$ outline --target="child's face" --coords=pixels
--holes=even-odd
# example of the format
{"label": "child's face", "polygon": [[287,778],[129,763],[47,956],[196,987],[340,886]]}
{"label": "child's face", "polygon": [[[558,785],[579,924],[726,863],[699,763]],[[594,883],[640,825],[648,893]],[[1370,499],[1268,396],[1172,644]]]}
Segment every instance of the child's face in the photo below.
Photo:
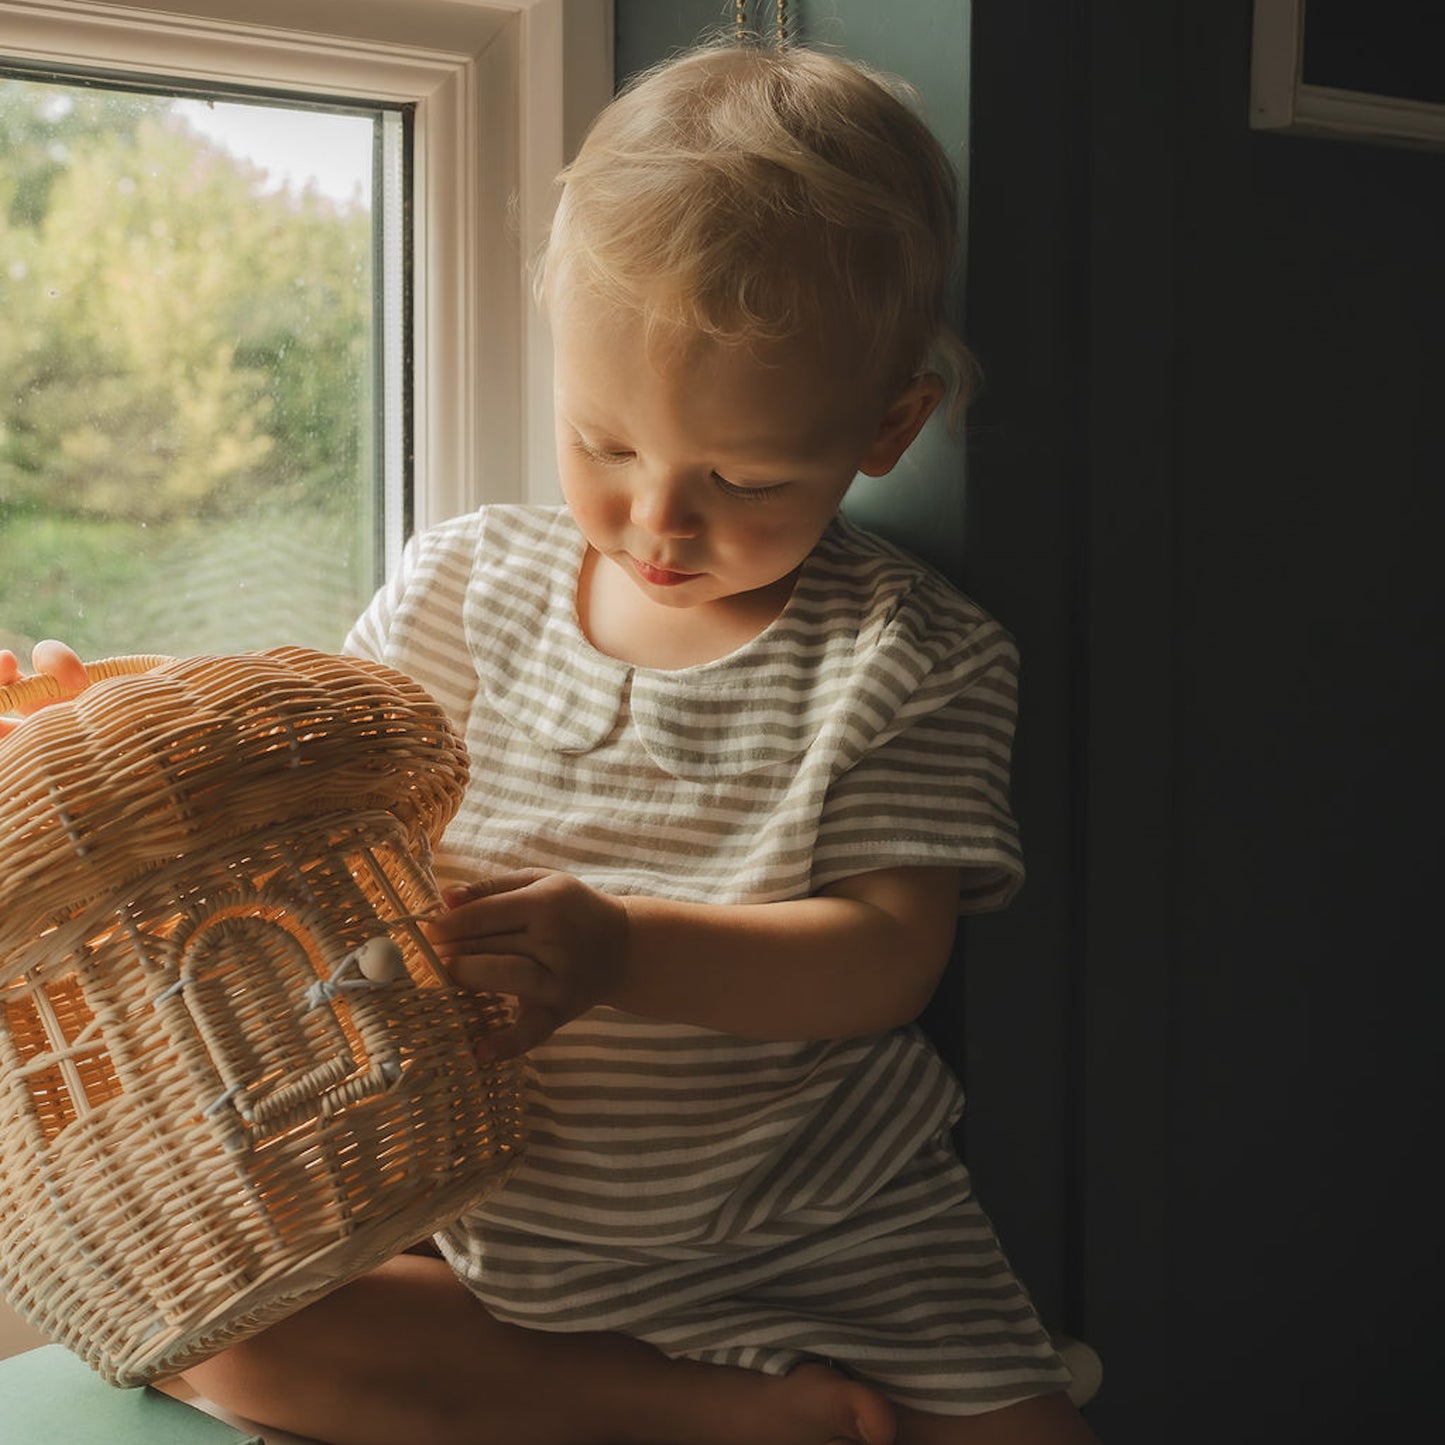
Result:
{"label": "child's face", "polygon": [[648,353],[639,317],[585,294],[558,289],[549,305],[555,348],[558,460],[564,498],[592,549],[621,571],[651,604],[671,609],[710,608],[773,588],[785,598],[797,570],[831,520],[856,473],[889,471],[938,398],[933,390],[899,422],[895,400],[861,379],[858,358],[797,340],[754,350],[701,340],[688,348]]}

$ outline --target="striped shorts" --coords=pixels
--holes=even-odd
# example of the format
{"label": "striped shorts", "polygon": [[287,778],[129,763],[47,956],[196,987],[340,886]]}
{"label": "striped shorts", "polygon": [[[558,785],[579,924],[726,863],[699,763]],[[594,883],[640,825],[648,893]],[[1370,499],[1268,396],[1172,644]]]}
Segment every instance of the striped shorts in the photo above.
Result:
{"label": "striped shorts", "polygon": [[[788,1220],[776,1243],[733,1249],[604,1252],[593,1246],[540,1238],[473,1216],[437,1239],[457,1273],[498,1319],[518,1325],[559,1331],[614,1330],[648,1341],[669,1355],[783,1375],[805,1359],[825,1358],[904,1405],[935,1414],[975,1414],[1067,1387],[1069,1376],[970,1189],[947,1132],[943,1131],[850,1216],[809,1231],[804,1221]],[[941,1198],[940,1179],[959,1182]]]}

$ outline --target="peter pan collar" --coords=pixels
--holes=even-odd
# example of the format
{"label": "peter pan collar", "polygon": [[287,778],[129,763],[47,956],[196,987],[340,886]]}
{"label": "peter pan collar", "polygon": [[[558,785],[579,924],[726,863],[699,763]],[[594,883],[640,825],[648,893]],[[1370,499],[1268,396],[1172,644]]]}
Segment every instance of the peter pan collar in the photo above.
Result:
{"label": "peter pan collar", "polygon": [[724,658],[684,669],[666,670],[639,667],[601,653],[583,635],[574,604],[586,543],[565,509],[497,508],[482,528],[464,608],[466,640],[488,702],[512,725],[525,731],[544,749],[569,755],[593,752],[622,731],[629,715],[647,755],[668,775],[698,781],[752,772],[796,759],[811,745],[846,686],[854,657],[857,619],[840,618],[836,587],[828,587],[827,613],[837,626],[819,628],[823,608],[817,561],[834,539],[834,526],[807,561],[784,611],[761,634]]}

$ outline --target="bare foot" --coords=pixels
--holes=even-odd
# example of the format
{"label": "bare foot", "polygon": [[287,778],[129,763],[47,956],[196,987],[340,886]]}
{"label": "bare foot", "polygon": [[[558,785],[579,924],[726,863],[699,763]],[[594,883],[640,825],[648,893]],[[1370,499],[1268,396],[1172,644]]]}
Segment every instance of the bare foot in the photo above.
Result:
{"label": "bare foot", "polygon": [[833,1432],[826,1445],[893,1445],[897,1427],[893,1406],[873,1389],[821,1365],[805,1364],[792,1371],[784,1382],[799,1394],[795,1403],[810,1421],[821,1421]]}
{"label": "bare foot", "polygon": [[673,1360],[674,1384],[685,1391],[688,1419],[674,1440],[674,1445],[842,1445],[893,1445],[896,1433],[895,1411],[888,1401],[871,1388],[820,1364],[803,1364],[783,1378]]}

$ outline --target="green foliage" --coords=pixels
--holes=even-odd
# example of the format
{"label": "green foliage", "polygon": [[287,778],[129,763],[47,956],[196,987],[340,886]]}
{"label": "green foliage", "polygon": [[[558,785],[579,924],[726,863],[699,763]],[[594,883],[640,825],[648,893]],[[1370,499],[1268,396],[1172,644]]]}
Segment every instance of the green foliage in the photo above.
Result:
{"label": "green foliage", "polygon": [[[366,549],[353,519],[368,502],[370,387],[371,221],[363,206],[340,206],[313,191],[266,190],[261,173],[186,126],[166,98],[0,78],[0,563],[0,622],[73,638],[97,595],[129,598],[143,573],[187,556],[198,527],[222,537],[304,536],[343,560],[309,565],[319,577],[339,573],[338,602],[318,625],[331,637],[338,607],[351,611],[372,584],[348,558]],[[291,557],[288,566],[306,572],[308,560]],[[279,565],[273,548],[258,565]]]}
{"label": "green foliage", "polygon": [[[347,549],[346,522],[331,513],[306,511],[192,525],[148,526],[121,519],[63,516],[46,512],[0,512],[0,596],[21,605],[23,619],[0,608],[0,645],[25,656],[39,637],[61,637],[90,659],[132,652],[234,652],[290,642],[335,651],[371,590],[370,577],[360,577]],[[7,633],[5,624],[24,629]]]}
{"label": "green foliage", "polygon": [[[264,488],[298,503],[321,502],[353,481],[364,449],[355,419],[369,383],[370,224],[365,213],[341,210],[314,193],[264,192],[255,172],[165,114],[161,103],[127,96],[90,96],[46,127],[44,86],[0,83],[0,175],[0,315],[0,498],[78,514],[158,522],[181,516],[236,515],[253,489]],[[111,123],[95,114],[104,103]]]}
{"label": "green foliage", "polygon": [[91,93],[66,87],[62,101],[60,91],[39,84],[0,78],[0,157],[5,162],[0,177],[0,205],[13,228],[38,227],[48,211],[51,186],[65,172],[72,150],[108,137],[130,138],[143,116],[163,117],[170,104],[163,98],[127,92]]}

